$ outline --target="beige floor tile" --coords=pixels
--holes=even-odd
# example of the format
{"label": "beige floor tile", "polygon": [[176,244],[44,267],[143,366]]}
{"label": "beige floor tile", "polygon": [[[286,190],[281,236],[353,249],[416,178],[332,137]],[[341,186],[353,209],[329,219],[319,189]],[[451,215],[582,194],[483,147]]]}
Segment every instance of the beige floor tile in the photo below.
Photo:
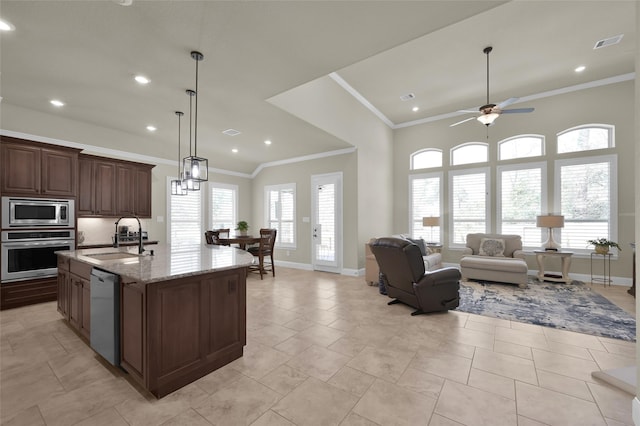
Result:
{"label": "beige floor tile", "polygon": [[515,400],[515,384],[513,379],[508,378],[481,370],[475,368],[471,368],[468,383],[468,385],[478,389],[493,393],[510,399]]}
{"label": "beige floor tile", "polygon": [[519,415],[518,416],[518,426],[547,426],[547,424]]}
{"label": "beige floor tile", "polygon": [[360,340],[358,340],[346,337],[342,337],[328,347],[329,349],[343,354],[352,357],[356,356],[358,354],[368,346]]}
{"label": "beige floor tile", "polygon": [[243,356],[229,364],[234,369],[242,373],[247,376],[258,379],[264,376],[279,366],[286,363],[291,357],[287,354],[257,343],[245,346]]}
{"label": "beige floor tile", "polygon": [[367,347],[346,364],[350,367],[390,382],[395,382],[402,374],[413,358],[414,354],[395,350],[396,349],[382,349]]}
{"label": "beige floor tile", "polygon": [[596,350],[590,350],[591,355],[601,369],[604,370],[616,368],[626,367],[630,365],[635,365],[635,358],[630,357]]}
{"label": "beige floor tile", "polygon": [[[444,340],[439,345],[434,342],[427,346],[427,350],[435,348],[441,352],[463,357],[465,358],[472,359],[475,353],[476,347],[469,344],[466,344]],[[425,339],[426,343],[430,340]],[[426,346],[423,344],[422,349]]]}
{"label": "beige floor tile", "polygon": [[532,360],[533,358],[531,351],[531,347],[512,343],[501,340],[496,340],[494,346],[494,352],[499,353],[516,356],[522,358]]}
{"label": "beige floor tile", "polygon": [[589,360],[593,360],[590,350],[584,347],[567,344],[555,341],[550,341],[547,348],[541,348],[547,351],[570,356],[584,359]]}
{"label": "beige floor tile", "polygon": [[358,326],[359,322],[354,321],[341,318],[340,318],[327,325],[330,327],[341,331],[348,331]]}
{"label": "beige floor tile", "polygon": [[590,349],[602,350],[606,350],[599,340],[598,337],[585,334],[550,328],[545,328],[544,333],[548,340],[571,345],[578,346]]}
{"label": "beige floor tile", "polygon": [[247,332],[247,338],[264,345],[272,347],[288,339],[296,334],[296,331],[286,327],[274,324]]}
{"label": "beige floor tile", "polygon": [[432,398],[436,399],[439,397],[443,384],[444,386],[445,379],[435,375],[411,368],[407,368],[398,381],[395,383],[400,386],[416,392],[421,393]]}
{"label": "beige floor tile", "polygon": [[593,397],[586,382],[559,374],[543,370],[537,370],[540,387],[562,393],[589,401],[594,401]]}
{"label": "beige floor tile", "polygon": [[360,400],[354,408],[353,412],[374,422],[381,425],[426,425],[430,417],[436,402],[436,400],[427,396],[379,379],[377,379],[367,392]]}
{"label": "beige floor tile", "polygon": [[281,365],[270,373],[259,380],[259,382],[274,390],[282,395],[286,395],[306,380],[309,376],[301,371],[293,368],[287,365]]}
{"label": "beige floor tile", "polygon": [[295,426],[295,425],[283,417],[271,410],[269,410],[259,417],[256,421],[251,424],[251,426]]}
{"label": "beige floor tile", "polygon": [[533,349],[533,353],[536,369],[548,371],[585,381],[592,382],[596,381],[591,376],[591,372],[599,370],[598,365],[593,361],[586,360],[579,358],[564,355],[537,349]]}
{"label": "beige floor tile", "polygon": [[315,325],[297,333],[296,337],[304,340],[308,340],[318,346],[327,347],[345,335],[345,332],[322,325]]}
{"label": "beige floor tile", "polygon": [[194,407],[199,414],[213,424],[232,425],[249,425],[277,403],[281,396],[276,392],[252,379],[244,377],[234,382],[210,396]]}
{"label": "beige floor tile", "polygon": [[286,327],[296,331],[301,331],[306,329],[315,325],[316,323],[313,322],[302,318],[297,318],[284,324],[284,327]]}
{"label": "beige floor tile", "polygon": [[49,361],[49,365],[60,382],[67,391],[72,390],[102,379],[107,379],[114,376],[96,357],[89,357],[84,354],[69,354],[56,357]]}
{"label": "beige floor tile", "polygon": [[478,331],[482,331],[486,333],[495,334],[496,326],[492,324],[488,323],[480,322],[470,319],[465,323],[465,328],[472,330]]}
{"label": "beige floor tile", "polygon": [[472,367],[505,377],[533,384],[538,384],[533,361],[510,355],[496,353],[482,349],[478,349],[472,363]]}
{"label": "beige floor tile", "polygon": [[212,394],[236,380],[244,377],[240,372],[234,369],[229,364],[212,372],[194,382],[199,387],[209,394]]}
{"label": "beige floor tile", "polygon": [[510,326],[511,329],[530,332],[531,333],[540,334],[544,334],[543,329],[543,327],[539,325],[526,323],[515,321],[511,321]]}
{"label": "beige floor tile", "polygon": [[465,426],[460,423],[454,421],[438,414],[434,413],[429,423],[429,426]]}
{"label": "beige floor tile", "polygon": [[470,314],[468,320],[473,321],[480,322],[493,325],[497,327],[501,327],[510,328],[511,324],[511,321],[503,319],[493,317],[476,315],[474,314]]}
{"label": "beige floor tile", "polygon": [[544,349],[548,349],[548,343],[545,335],[520,329],[500,328],[496,330],[496,341],[501,341],[509,343],[539,348]]}
{"label": "beige floor tile", "polygon": [[289,355],[294,356],[302,352],[312,346],[313,342],[305,339],[301,339],[294,336],[279,344],[273,348]]}
{"label": "beige floor tile", "polygon": [[507,425],[512,426],[517,424],[516,404],[514,400],[452,381],[446,381],[435,408],[435,413],[463,424],[471,426],[496,426]]}
{"label": "beige floor tile", "polygon": [[280,400],[272,409],[275,412],[298,426],[313,425],[337,425],[342,421],[359,399],[351,394],[310,376],[306,381]]}
{"label": "beige floor tile", "polygon": [[598,406],[604,417],[631,425],[633,424],[632,415],[632,404],[633,396],[626,393],[607,384],[599,384],[589,383],[588,386],[593,394]]}
{"label": "beige floor tile", "polygon": [[340,426],[379,426],[378,424],[371,421],[352,412],[340,423]]}
{"label": "beige floor tile", "polygon": [[75,424],[74,426],[127,426],[129,425],[123,417],[119,414],[115,408],[111,407],[104,410],[80,422]]}
{"label": "beige floor tile", "polygon": [[518,409],[518,413],[523,416],[553,426],[607,426],[596,404],[591,402],[553,391],[540,388],[521,382],[516,382],[516,392]]}
{"label": "beige floor tile", "polygon": [[308,375],[323,381],[327,381],[339,370],[350,361],[350,357],[344,355],[320,346],[313,345],[288,361],[287,365]]}
{"label": "beige floor tile", "polygon": [[625,356],[635,359],[636,355],[636,349],[635,342],[629,342],[617,340],[616,341],[610,340],[610,341],[599,339],[608,352],[614,354]]}
{"label": "beige floor tile", "polygon": [[467,383],[469,373],[471,366],[471,359],[449,354],[449,353],[432,350],[418,352],[412,361],[410,362],[409,367],[447,379],[450,379],[462,383]]}
{"label": "beige floor tile", "polygon": [[494,333],[488,333],[481,331],[472,330],[464,328],[456,328],[449,334],[448,339],[450,341],[454,341],[458,343],[477,347],[492,350],[494,345],[495,337]]}
{"label": "beige floor tile", "polygon": [[209,426],[212,424],[209,422],[192,408],[191,408],[166,421],[160,426]]}
{"label": "beige floor tile", "polygon": [[[41,414],[37,404],[30,407],[17,412],[13,410],[13,414],[5,419],[4,417],[0,423],[4,426],[46,426],[44,419]],[[4,406],[3,409],[4,412]]]}
{"label": "beige floor tile", "polygon": [[360,397],[366,392],[375,380],[374,376],[362,372],[346,366],[337,371],[329,380],[328,383],[338,388]]}

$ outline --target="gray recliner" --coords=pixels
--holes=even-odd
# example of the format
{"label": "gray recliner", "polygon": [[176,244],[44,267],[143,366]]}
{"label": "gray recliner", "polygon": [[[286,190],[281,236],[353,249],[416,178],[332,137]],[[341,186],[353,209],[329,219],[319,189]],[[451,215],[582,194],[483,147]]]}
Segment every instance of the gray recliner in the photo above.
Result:
{"label": "gray recliner", "polygon": [[459,304],[459,282],[461,275],[458,269],[450,267],[431,272],[426,271],[420,249],[417,245],[407,240],[396,238],[380,238],[370,243],[371,250],[376,258],[386,286],[388,296],[394,299],[387,304],[403,303],[416,309],[411,315],[455,309]]}

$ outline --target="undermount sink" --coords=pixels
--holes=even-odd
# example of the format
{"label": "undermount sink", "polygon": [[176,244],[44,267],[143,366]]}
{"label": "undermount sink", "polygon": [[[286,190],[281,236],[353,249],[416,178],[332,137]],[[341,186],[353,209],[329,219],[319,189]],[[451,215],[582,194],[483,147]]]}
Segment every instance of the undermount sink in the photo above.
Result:
{"label": "undermount sink", "polygon": [[136,254],[124,252],[107,252],[109,253],[86,254],[85,256],[97,259],[98,260],[115,260],[120,259],[135,258],[140,257]]}

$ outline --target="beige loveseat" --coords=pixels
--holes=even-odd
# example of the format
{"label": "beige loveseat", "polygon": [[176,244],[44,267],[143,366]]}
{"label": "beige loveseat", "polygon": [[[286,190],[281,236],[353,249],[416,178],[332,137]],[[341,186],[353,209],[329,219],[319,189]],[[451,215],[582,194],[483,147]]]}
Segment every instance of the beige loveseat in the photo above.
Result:
{"label": "beige loveseat", "polygon": [[517,284],[521,287],[527,287],[528,268],[524,259],[526,254],[522,251],[522,241],[519,235],[475,233],[466,235],[466,247],[460,262],[460,266],[463,279],[484,280]]}

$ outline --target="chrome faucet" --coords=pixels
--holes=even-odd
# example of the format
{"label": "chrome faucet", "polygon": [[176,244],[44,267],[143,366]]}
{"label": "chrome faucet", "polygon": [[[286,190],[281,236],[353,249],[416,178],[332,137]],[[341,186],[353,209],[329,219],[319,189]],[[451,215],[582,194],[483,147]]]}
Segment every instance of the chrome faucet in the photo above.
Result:
{"label": "chrome faucet", "polygon": [[139,240],[138,245],[138,253],[141,254],[145,251],[144,246],[143,248],[142,229],[141,222],[137,216],[123,216],[118,219],[115,223],[115,228],[114,247],[119,247],[118,232],[118,225],[121,220],[127,218],[133,218],[137,220],[139,227],[138,236]]}

